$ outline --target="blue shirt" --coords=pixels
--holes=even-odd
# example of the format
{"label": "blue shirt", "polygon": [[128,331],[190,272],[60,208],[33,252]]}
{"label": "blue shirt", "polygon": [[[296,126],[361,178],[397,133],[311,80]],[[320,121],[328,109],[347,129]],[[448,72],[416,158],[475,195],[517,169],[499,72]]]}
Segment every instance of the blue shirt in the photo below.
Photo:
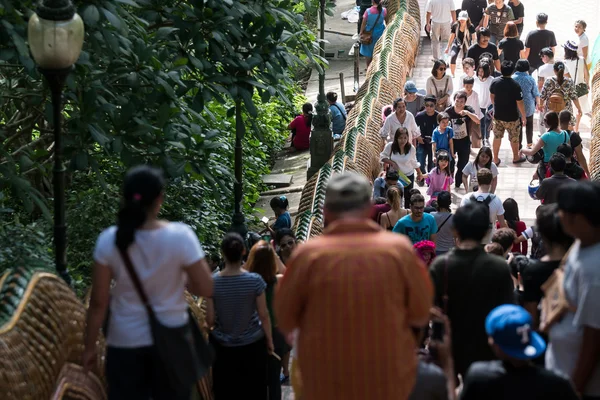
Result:
{"label": "blue shirt", "polygon": [[540,96],[537,84],[534,78],[526,72],[515,72],[513,79],[520,85],[522,92],[526,117],[532,116],[536,110],[536,103],[535,99]]}
{"label": "blue shirt", "polygon": [[558,146],[564,143],[570,144],[570,140],[569,135],[565,130],[559,133],[552,131],[544,133],[541,137],[541,139],[544,143],[543,149],[544,153],[544,161],[548,163],[552,155],[556,153]]}
{"label": "blue shirt", "polygon": [[264,336],[256,305],[256,298],[265,291],[266,284],[260,275],[253,273],[243,273],[239,275],[223,276],[217,273],[213,275],[214,287],[214,292],[213,296],[215,312],[215,327],[211,334],[221,345],[231,347],[249,345],[259,340]]}
{"label": "blue shirt", "polygon": [[430,240],[432,234],[436,234],[438,229],[436,221],[434,217],[428,213],[424,213],[421,221],[417,222],[413,221],[410,215],[408,215],[400,219],[393,228],[393,232],[405,234],[410,238],[413,244],[417,243],[424,240]]}
{"label": "blue shirt", "polygon": [[276,221],[272,227],[272,229],[276,231],[285,228],[291,228],[292,223],[291,222],[291,217],[288,211],[286,211],[278,217],[277,217]]}
{"label": "blue shirt", "polygon": [[436,143],[436,151],[442,149],[447,150],[450,154],[449,140],[454,137],[454,133],[452,127],[447,127],[444,133],[439,132],[439,127],[436,127],[433,132],[432,143]]}
{"label": "blue shirt", "polygon": [[332,118],[332,130],[333,134],[342,134],[346,124],[346,118],[347,116],[345,108],[341,103],[337,102],[334,104],[330,104],[330,110]]}
{"label": "blue shirt", "polygon": [[[379,197],[384,197],[385,199],[387,192],[388,188],[384,177],[379,177],[374,180],[373,189],[373,200],[374,200]],[[397,184],[397,186],[400,190],[402,192],[404,191],[404,187],[400,181]]]}

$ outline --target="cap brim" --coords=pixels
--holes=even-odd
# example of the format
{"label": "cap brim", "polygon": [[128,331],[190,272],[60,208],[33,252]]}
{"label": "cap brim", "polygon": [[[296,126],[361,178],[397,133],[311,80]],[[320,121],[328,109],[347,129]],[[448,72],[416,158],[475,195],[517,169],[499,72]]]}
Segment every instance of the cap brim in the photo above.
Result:
{"label": "cap brim", "polygon": [[513,358],[521,360],[528,360],[536,358],[543,354],[546,349],[546,344],[542,337],[536,332],[531,332],[530,337],[531,341],[526,347],[517,349],[513,348],[509,348],[498,343],[496,343],[505,354]]}
{"label": "cap brim", "polygon": [[469,19],[465,17],[464,17],[459,17],[458,20],[462,20],[465,21]]}
{"label": "cap brim", "polygon": [[419,91],[415,88],[411,89],[405,89],[406,92],[411,93],[416,93]]}

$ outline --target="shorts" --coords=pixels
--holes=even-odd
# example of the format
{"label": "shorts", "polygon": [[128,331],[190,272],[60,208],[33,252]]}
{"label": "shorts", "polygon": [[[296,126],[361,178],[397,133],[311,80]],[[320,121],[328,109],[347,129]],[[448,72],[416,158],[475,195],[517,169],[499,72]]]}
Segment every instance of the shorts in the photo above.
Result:
{"label": "shorts", "polygon": [[519,143],[519,138],[521,123],[519,120],[507,122],[494,119],[493,122],[493,131],[495,139],[503,139],[505,130],[507,130],[509,134],[509,139],[511,143]]}

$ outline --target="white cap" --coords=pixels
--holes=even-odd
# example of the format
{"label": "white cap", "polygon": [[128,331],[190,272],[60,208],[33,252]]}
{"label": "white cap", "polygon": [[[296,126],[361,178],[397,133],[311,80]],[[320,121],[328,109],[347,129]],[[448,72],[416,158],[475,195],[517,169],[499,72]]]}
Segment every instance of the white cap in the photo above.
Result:
{"label": "white cap", "polygon": [[459,13],[458,20],[468,20],[469,16],[467,11],[462,11]]}

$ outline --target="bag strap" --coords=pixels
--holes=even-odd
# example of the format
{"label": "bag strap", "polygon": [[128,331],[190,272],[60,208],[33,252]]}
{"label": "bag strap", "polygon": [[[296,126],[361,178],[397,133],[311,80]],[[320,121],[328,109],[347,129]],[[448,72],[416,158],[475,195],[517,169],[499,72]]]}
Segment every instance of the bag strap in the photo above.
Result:
{"label": "bag strap", "polygon": [[452,214],[450,214],[443,222],[438,228],[438,233],[441,229],[452,216]]}
{"label": "bag strap", "polygon": [[574,78],[573,82],[575,86],[576,85],[577,79],[578,70],[579,56],[577,56],[576,67],[576,69]]}
{"label": "bag strap", "polygon": [[[370,33],[372,33],[375,27],[376,27],[379,20],[384,11],[382,7],[381,13],[380,11],[371,30],[365,30],[365,32]],[[368,13],[368,10],[367,11]],[[370,16],[370,13],[369,14]]]}
{"label": "bag strap", "polygon": [[156,318],[154,311],[150,305],[148,297],[145,292],[143,288],[142,284],[135,270],[129,255],[128,252],[121,249],[119,249],[120,254],[124,262],[127,271],[137,292],[145,307],[147,311],[150,318]]}
{"label": "bag strap", "polygon": [[346,115],[345,115],[337,104],[338,103],[334,103],[333,106],[335,106],[340,112],[344,120],[345,122],[347,118]]}

